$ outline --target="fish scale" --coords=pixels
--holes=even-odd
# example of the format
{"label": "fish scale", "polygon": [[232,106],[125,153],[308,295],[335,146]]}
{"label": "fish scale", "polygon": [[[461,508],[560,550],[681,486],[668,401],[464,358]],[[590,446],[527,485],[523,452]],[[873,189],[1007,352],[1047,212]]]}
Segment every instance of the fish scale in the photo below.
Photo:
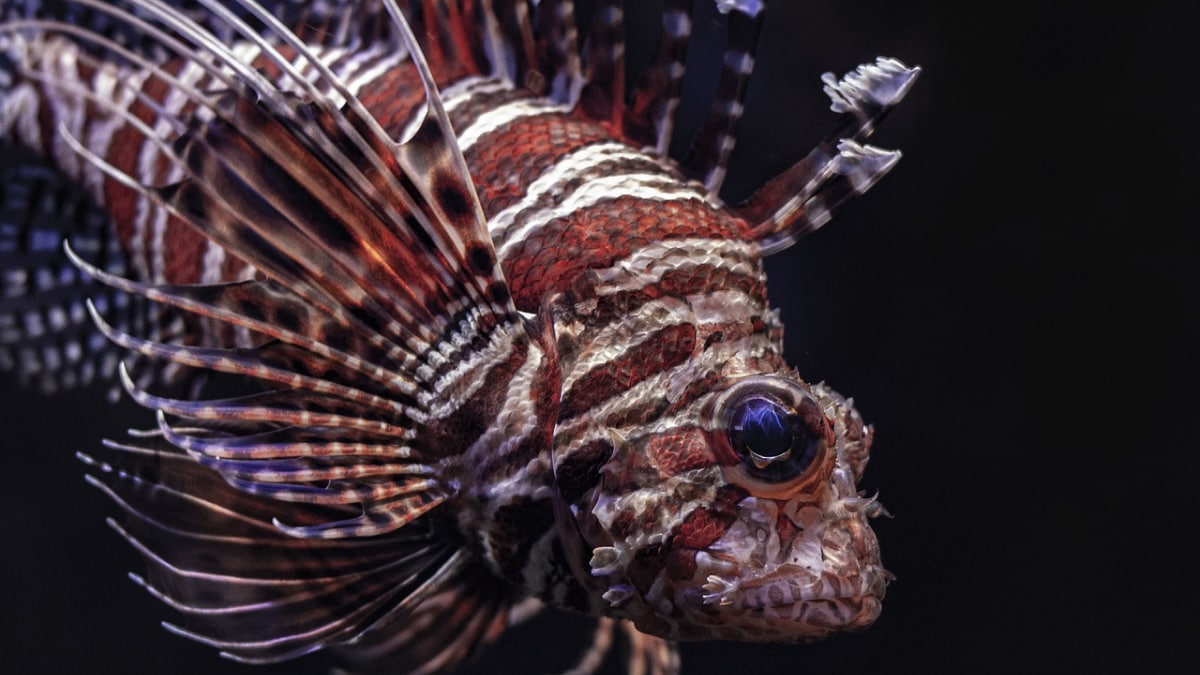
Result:
{"label": "fish scale", "polygon": [[[140,584],[181,616],[167,628],[247,663],[276,662],[329,648],[354,671],[446,671],[500,636],[531,601],[596,616],[596,642],[579,664],[586,673],[620,628],[630,646],[630,670],[678,672],[675,640],[807,641],[874,622],[888,581],[868,519],[883,508],[857,491],[873,434],[847,400],[827,387],[805,382],[783,359],[779,315],[769,307],[761,258],[813,230],[892,167],[899,154],[860,144],[911,85],[918,71],[886,58],[824,83],[839,123],[809,155],[738,205],[720,198],[753,66],[764,3],[718,1],[730,34],[710,113],[683,159],[668,155],[684,76],[692,6],[666,2],[658,52],[640,79],[626,72],[624,12],[619,2],[599,3],[586,36],[576,31],[572,2],[231,2],[78,1],[74,27],[32,3],[4,3],[0,48],[12,65],[0,82],[0,133],[44,155],[107,211],[130,268],[104,270],[82,249],[67,247],[81,279],[154,304],[151,326],[110,322],[108,308],[88,305],[98,333],[135,356],[118,374],[133,400],[156,412],[157,427],[83,457],[91,483],[111,497],[124,519],[115,529],[147,558]],[[151,393],[154,382],[193,381],[188,395]],[[208,394],[204,374],[233,385],[234,396]],[[9,338],[19,345],[42,337],[26,331]],[[0,318],[32,313],[0,304]]]}

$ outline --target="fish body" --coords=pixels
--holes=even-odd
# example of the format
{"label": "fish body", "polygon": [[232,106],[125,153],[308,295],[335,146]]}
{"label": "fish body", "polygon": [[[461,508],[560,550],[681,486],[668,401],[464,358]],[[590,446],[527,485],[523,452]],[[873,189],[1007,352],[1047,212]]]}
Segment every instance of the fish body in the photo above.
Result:
{"label": "fish body", "polygon": [[[713,109],[685,159],[668,156],[691,23],[690,2],[666,2],[658,55],[626,98],[621,4],[600,2],[587,36],[577,34],[571,2],[277,4],[199,2],[197,7],[134,0],[125,6],[80,1],[74,25],[12,2],[0,31],[9,66],[0,99],[0,134],[43,153],[111,217],[111,234],[74,233],[90,250],[66,250],[82,274],[70,281],[143,305],[137,321],[115,322],[111,307],[87,306],[100,333],[131,358],[118,374],[134,400],[157,411],[158,427],[86,457],[94,483],[126,513],[117,529],[146,557],[149,573],[139,581],[183,617],[171,629],[248,662],[273,662],[328,648],[363,671],[432,672],[449,668],[494,639],[533,602],[575,610],[642,631],[632,657],[660,673],[676,670],[670,640],[806,641],[874,622],[889,578],[867,520],[883,508],[858,490],[873,434],[845,397],[802,379],[782,358],[782,324],[767,302],[762,257],[789,245],[889,170],[899,155],[861,144],[918,73],[889,58],[824,83],[840,122],[810,155],[736,206],[719,197],[764,11],[761,3],[723,2],[731,35]],[[173,397],[150,392],[175,380],[191,381],[195,395]],[[114,242],[122,253],[105,265],[87,254]],[[232,396],[206,394],[214,381],[232,386]],[[29,270],[45,264],[14,245]]]}

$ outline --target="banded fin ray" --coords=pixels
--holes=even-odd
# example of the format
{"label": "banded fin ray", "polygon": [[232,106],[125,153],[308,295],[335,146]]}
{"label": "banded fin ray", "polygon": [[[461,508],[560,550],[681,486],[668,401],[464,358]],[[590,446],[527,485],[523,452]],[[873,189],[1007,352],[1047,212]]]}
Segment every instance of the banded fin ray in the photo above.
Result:
{"label": "banded fin ray", "polygon": [[[389,362],[385,352],[367,338],[356,334],[340,335],[337,347],[332,346],[328,335],[339,330],[334,320],[273,282],[265,281],[230,282],[210,285],[156,285],[139,283],[101,270],[80,257],[68,242],[66,249],[69,260],[89,276],[114,289],[189,313],[224,323],[246,332],[252,332],[262,340],[273,340],[275,345],[269,348],[273,356],[286,359],[288,369],[300,376],[336,372],[338,382],[397,400],[415,399],[420,389],[419,384],[411,375],[383,367]],[[268,345],[255,342],[259,365],[269,366],[273,358],[267,356]],[[182,354],[161,344],[152,348],[161,354]],[[207,352],[214,358],[221,358],[221,353]]]}
{"label": "banded fin ray", "polygon": [[[621,136],[633,144],[652,147],[662,157],[667,157],[672,142],[687,62],[688,48],[695,19],[695,4],[690,0],[667,0],[664,5],[657,51],[648,67],[641,73],[631,94],[626,95],[625,33],[623,3],[618,0],[601,2],[586,45],[586,82],[580,102],[585,113],[592,118],[609,122]],[[716,2],[718,11],[725,15],[729,30],[722,70],[710,111],[693,140],[687,156],[678,164],[688,177],[704,182],[709,200],[721,204],[718,195],[734,145],[764,14],[764,3],[757,0]]]}
{"label": "banded fin ray", "polygon": [[578,36],[576,27],[574,2],[570,0],[542,0],[538,3],[535,29],[540,38],[538,51],[542,94],[561,103],[573,103],[579,99],[579,91],[584,82],[580,57],[577,46]]}
{"label": "banded fin ray", "polygon": [[[205,463],[222,471],[222,440],[309,427],[342,428],[374,441],[390,438],[414,458],[396,475],[381,475],[376,457],[363,457],[361,471],[339,468],[340,478],[318,489],[264,464],[256,476],[251,459],[232,466],[227,478],[239,488],[285,500],[309,499],[362,505],[361,515],[317,526],[283,526],[294,536],[341,537],[383,533],[403,527],[448,497],[451,491],[436,478],[412,478],[449,450],[427,438],[418,442],[414,428],[451,413],[463,400],[439,385],[456,352],[527,340],[505,284],[474,188],[416,41],[393,2],[397,48],[405,50],[426,98],[405,139],[394,141],[354,98],[353,92],[293,35],[272,43],[208,0],[203,3],[254,44],[268,70],[252,70],[210,34],[160,2],[146,0],[134,4],[177,37],[162,42],[187,61],[216,63],[214,79],[229,84],[215,93],[184,89],[189,102],[208,113],[189,123],[177,118],[171,126],[186,128],[177,138],[151,139],[183,177],[167,185],[150,185],[93,155],[76,140],[71,145],[117,181],[164,208],[258,270],[266,279],[241,286],[158,287],[111,279],[117,286],[249,331],[249,346],[238,351],[160,346],[111,329],[108,335],[145,355],[291,388],[231,399],[187,401],[151,395],[126,376],[124,382],[136,401],[180,419],[179,427],[234,422],[238,433],[203,439]],[[289,48],[348,103],[337,109],[279,50]],[[237,4],[283,34],[258,5],[247,0]],[[299,307],[320,317],[318,328],[300,326]],[[231,300],[250,291],[255,302]],[[267,77],[274,68],[282,85]],[[289,350],[288,362],[274,357]],[[280,323],[265,327],[267,315]]]}
{"label": "banded fin ray", "polygon": [[879,122],[906,94],[921,72],[919,67],[910,68],[897,59],[880,57],[875,63],[863,65],[839,80],[830,72],[822,77],[833,111],[840,114],[837,124],[807,156],[763,185],[744,202],[731,209],[754,226],[753,235],[759,242],[764,256],[788,247],[800,238],[824,225],[838,208],[867,190],[899,161],[901,153],[864,144]]}
{"label": "banded fin ray", "polygon": [[488,30],[486,44],[493,47],[489,56],[491,76],[509,81],[537,96],[545,96],[561,104],[574,105],[586,80],[582,71],[582,62],[577,47],[578,39],[573,0],[541,0],[532,3],[527,0],[492,0],[489,9],[482,9],[481,22]]}
{"label": "banded fin ray", "polygon": [[681,163],[685,174],[704,183],[709,200],[717,200],[737,138],[737,128],[742,116],[748,84],[754,67],[755,50],[763,23],[764,12],[761,1],[728,3],[720,10],[726,14],[728,42],[723,55],[722,66],[715,94],[708,115],[694,138],[687,157]]}
{"label": "banded fin ray", "polygon": [[[841,114],[834,128],[806,157],[765,184],[744,201],[727,207],[752,225],[752,235],[764,256],[778,252],[826,223],[838,208],[864,192],[893,167],[901,154],[864,144],[880,121],[908,92],[920,71],[892,58],[879,58],[875,63],[863,65],[839,80],[828,72],[822,78],[834,112]],[[693,3],[688,0],[666,0],[658,49],[649,67],[642,73],[627,103],[625,97],[623,13],[618,2],[601,3],[602,10],[589,38],[585,71],[588,75],[579,103],[586,116],[608,123],[630,143],[653,147],[660,156],[666,157],[672,143],[694,18]],[[728,40],[716,92],[709,112],[679,165],[686,177],[703,182],[708,201],[726,207],[720,193],[734,148],[754,62],[754,57],[768,3],[761,0],[719,0],[716,9],[727,16]]]}
{"label": "banded fin ray", "polygon": [[582,92],[580,103],[585,114],[596,119],[605,120],[618,125],[623,124],[625,115],[625,32],[623,3],[619,0],[600,0],[585,45],[585,85]]}
{"label": "banded fin ray", "polygon": [[640,77],[632,94],[630,104],[626,107],[622,128],[627,138],[641,145],[654,147],[659,156],[666,157],[674,134],[675,119],[680,101],[693,20],[691,10],[693,0],[666,0],[657,52],[653,60]]}
{"label": "banded fin ray", "polygon": [[[370,658],[376,644],[389,642],[412,625],[438,624],[430,596],[462,596],[464,603],[475,603],[478,628],[463,631],[461,641],[438,639],[392,656],[398,668],[414,672],[436,652],[447,665],[468,655],[495,624],[503,621],[507,600],[496,583],[466,562],[453,533],[422,520],[405,529],[380,536],[331,539],[293,538],[271,523],[281,502],[237,490],[171,445],[162,434],[138,433],[127,443],[108,442],[98,457],[79,455],[92,471],[88,481],[112,499],[124,514],[120,523],[110,519],[110,525],[147,559],[148,573],[130,578],[179,614],[178,621],[164,624],[170,631],[218,648],[229,658],[253,664],[288,660],[335,644],[349,660]],[[303,524],[317,524],[345,517],[353,510],[343,506],[288,505],[288,516]]]}

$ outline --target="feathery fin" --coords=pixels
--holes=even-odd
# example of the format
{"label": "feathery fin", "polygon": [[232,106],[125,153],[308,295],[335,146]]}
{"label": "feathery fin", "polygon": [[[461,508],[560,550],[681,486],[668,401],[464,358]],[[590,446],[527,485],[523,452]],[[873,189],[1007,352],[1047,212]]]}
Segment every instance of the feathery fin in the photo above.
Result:
{"label": "feathery fin", "polygon": [[[475,190],[420,45],[394,1],[383,4],[395,22],[396,36],[426,93],[411,136],[399,143],[387,137],[340,79],[250,0],[240,5],[300,53],[291,60],[226,9],[204,0],[214,16],[224,18],[233,32],[250,39],[276,68],[278,81],[245,65],[210,33],[166,5],[142,5],[147,18],[179,35],[165,45],[191,60],[210,61],[223,69],[226,87],[216,92],[189,91],[190,100],[212,114],[184,125],[180,136],[155,140],[183,178],[167,185],[146,185],[94,155],[67,132],[68,145],[110,176],[160,205],[259,271],[265,280],[189,287],[139,284],[82,264],[82,268],[115,287],[248,332],[238,349],[167,345],[97,322],[113,340],[148,357],[232,375],[269,389],[235,398],[188,400],[150,394],[123,369],[120,378],[135,401],[178,420],[160,424],[176,445],[204,450],[197,458],[242,491],[284,502],[356,505],[359,511],[322,523],[292,523],[285,512],[276,521],[280,531],[295,537],[344,538],[380,535],[405,528],[446,500],[452,491],[423,462],[466,450],[421,430],[437,409],[442,416],[462,402],[436,380],[457,351],[479,344],[529,342],[505,283]],[[354,449],[392,443],[396,453],[422,459],[398,463],[374,455],[341,454],[338,459],[266,456],[271,452],[245,453],[251,439],[270,435],[275,447],[331,449],[308,439],[326,429],[340,430],[339,441]],[[337,107],[299,72],[306,61],[347,104]],[[430,50],[448,57],[462,47],[460,35],[427,36]],[[426,1],[427,19],[442,10]]]}
{"label": "feathery fin", "polygon": [[[419,649],[398,651],[391,658],[407,672],[437,659],[449,666],[495,636],[511,600],[503,585],[465,557],[453,532],[426,520],[384,536],[336,538],[291,537],[271,523],[282,512],[297,525],[316,526],[354,513],[347,507],[284,503],[227,486],[218,473],[195,462],[157,433],[138,432],[126,443],[107,442],[98,457],[79,455],[89,469],[88,481],[109,497],[124,514],[120,521],[110,520],[110,525],[146,559],[148,574],[130,578],[180,614],[177,622],[165,624],[172,632],[220,648],[229,658],[250,663],[275,663],[331,646],[352,665],[420,625],[430,632],[411,636]],[[446,616],[471,617],[465,630]],[[458,626],[461,634],[447,633],[446,626]]]}

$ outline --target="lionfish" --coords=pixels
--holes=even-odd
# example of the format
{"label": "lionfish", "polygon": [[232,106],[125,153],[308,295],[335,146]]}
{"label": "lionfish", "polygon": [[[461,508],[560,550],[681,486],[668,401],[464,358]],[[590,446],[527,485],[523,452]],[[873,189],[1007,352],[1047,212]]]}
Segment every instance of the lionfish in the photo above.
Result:
{"label": "lionfish", "polygon": [[[132,577],[180,616],[166,627],[247,663],[275,662],[326,649],[357,672],[434,672],[451,668],[545,605],[598,617],[597,641],[579,666],[587,671],[617,630],[629,631],[632,667],[676,673],[675,640],[800,642],[874,622],[889,579],[868,520],[884,508],[858,489],[873,436],[848,398],[805,380],[783,360],[779,314],[768,307],[762,258],[792,244],[892,168],[900,154],[863,144],[881,118],[909,89],[919,71],[888,57],[823,82],[838,123],[808,155],[736,205],[720,198],[765,11],[762,0],[715,0],[727,23],[727,45],[710,112],[682,160],[669,156],[694,14],[690,0],[665,0],[658,50],[638,78],[626,74],[623,11],[618,0],[599,0],[585,32],[577,28],[571,0],[384,0],[374,3],[243,0],[72,0],[63,6],[7,0],[0,29],[0,134],[45,156],[53,168],[8,168],[2,229],[4,364],[49,389],[115,373],[132,399],[156,412],[157,427],[80,458],[124,517],[109,523],[144,557],[149,572]],[[108,214],[55,225],[49,215],[83,215],[91,202]]]}

